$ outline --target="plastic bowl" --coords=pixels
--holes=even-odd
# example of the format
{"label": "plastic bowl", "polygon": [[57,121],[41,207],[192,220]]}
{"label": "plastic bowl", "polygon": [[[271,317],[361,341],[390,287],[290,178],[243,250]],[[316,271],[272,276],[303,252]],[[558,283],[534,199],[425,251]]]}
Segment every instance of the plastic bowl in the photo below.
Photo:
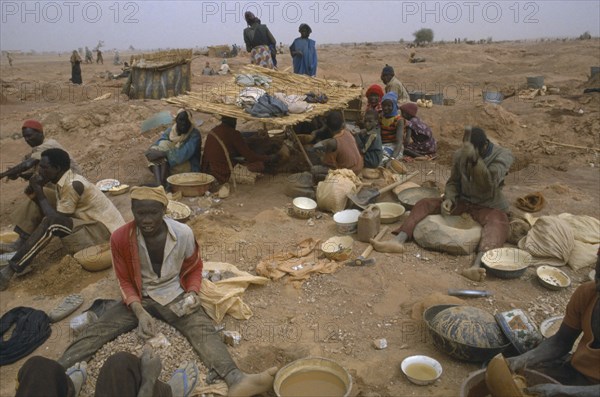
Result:
{"label": "plastic bowl", "polygon": [[379,208],[380,212],[380,222],[383,224],[389,224],[397,222],[405,212],[405,208],[401,204],[390,202],[382,202],[380,203],[374,204]]}
{"label": "plastic bowl", "polygon": [[292,202],[292,210],[295,217],[302,219],[308,219],[314,216],[316,212],[317,204],[314,200],[304,197],[296,197]]}
{"label": "plastic bowl", "polygon": [[202,173],[180,173],[168,177],[167,181],[171,186],[173,192],[181,192],[182,196],[191,197],[203,195],[208,190],[210,186],[216,179],[211,175]]}
{"label": "plastic bowl", "polygon": [[436,360],[430,357],[423,355],[414,355],[416,356],[411,356],[404,359],[401,364],[401,370],[411,382],[420,385],[427,385],[432,383],[439,379],[443,372],[441,364]]}
{"label": "plastic bowl", "polygon": [[554,290],[558,290],[566,288],[570,286],[571,280],[569,276],[564,272],[556,267],[543,265],[545,266],[539,266],[536,271],[538,279],[542,285],[549,289]]}
{"label": "plastic bowl", "polygon": [[[349,396],[352,389],[352,378],[346,369],[334,361],[325,358],[317,357],[307,357],[295,361],[285,366],[278,371],[274,379],[273,388],[275,395],[279,397],[290,395],[296,395],[320,397],[326,395],[330,396],[345,397]],[[295,381],[293,377],[305,375],[308,379],[305,378],[302,383],[296,385],[296,390],[286,390],[286,381]],[[310,377],[310,373],[322,375],[315,379],[313,385]],[[327,390],[322,389],[327,384]],[[339,393],[332,393],[333,389]]]}
{"label": "plastic bowl", "polygon": [[355,209],[345,210],[338,212],[334,214],[333,219],[336,224],[337,229],[338,233],[343,234],[351,234],[356,233],[357,229],[358,221],[359,216],[361,212]]}
{"label": "plastic bowl", "polygon": [[336,236],[330,238],[324,242],[321,246],[321,250],[324,254],[326,258],[333,260],[340,261],[349,259],[352,249],[353,241],[352,237],[346,236]]}
{"label": "plastic bowl", "polygon": [[532,260],[531,255],[526,251],[514,248],[499,248],[486,251],[482,258],[482,264],[489,274],[499,278],[508,279],[517,278],[524,274]]}

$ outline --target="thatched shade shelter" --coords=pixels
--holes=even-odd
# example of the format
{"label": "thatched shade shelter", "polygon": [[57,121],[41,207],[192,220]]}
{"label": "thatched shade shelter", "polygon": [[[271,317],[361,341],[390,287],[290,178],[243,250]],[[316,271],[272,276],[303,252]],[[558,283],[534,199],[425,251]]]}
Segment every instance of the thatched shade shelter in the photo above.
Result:
{"label": "thatched shade shelter", "polygon": [[266,90],[270,95],[276,92],[282,92],[288,95],[294,94],[299,95],[311,93],[328,95],[328,102],[324,104],[316,103],[311,111],[299,114],[291,114],[284,117],[262,118],[254,117],[234,104],[227,104],[233,102],[243,88],[235,83],[235,78],[228,84],[214,86],[201,92],[190,92],[186,94],[166,99],[166,102],[205,113],[230,116],[240,119],[258,121],[268,124],[282,127],[295,125],[303,121],[307,121],[333,110],[344,110],[349,102],[361,97],[361,88],[349,83],[328,80],[269,69],[253,65],[247,65],[242,69],[241,73],[265,75],[271,78],[272,82]]}

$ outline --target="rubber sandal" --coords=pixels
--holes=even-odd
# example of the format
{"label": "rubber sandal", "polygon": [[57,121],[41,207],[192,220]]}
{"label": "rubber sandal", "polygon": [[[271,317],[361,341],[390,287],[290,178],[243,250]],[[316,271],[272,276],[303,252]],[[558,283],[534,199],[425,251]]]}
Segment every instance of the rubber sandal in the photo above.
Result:
{"label": "rubber sandal", "polygon": [[[81,372],[81,373],[83,377],[82,386],[85,385],[87,378],[87,366],[85,362],[80,362],[71,367],[65,372],[68,377],[69,375],[69,377],[76,372]],[[76,365],[79,364],[79,367],[76,368],[75,366]]]}
{"label": "rubber sandal", "polygon": [[[199,378],[199,370],[194,360],[190,363],[188,362],[185,367],[181,367],[175,370],[171,378],[172,379],[180,373],[183,381],[184,391],[184,397],[188,397],[192,392],[194,390]],[[189,365],[193,365],[194,374],[195,376],[191,384],[188,383],[188,379],[186,370]]]}
{"label": "rubber sandal", "polygon": [[52,323],[60,321],[68,316],[81,306],[84,300],[82,296],[78,294],[71,294],[64,298],[62,302],[48,313],[49,318]]}

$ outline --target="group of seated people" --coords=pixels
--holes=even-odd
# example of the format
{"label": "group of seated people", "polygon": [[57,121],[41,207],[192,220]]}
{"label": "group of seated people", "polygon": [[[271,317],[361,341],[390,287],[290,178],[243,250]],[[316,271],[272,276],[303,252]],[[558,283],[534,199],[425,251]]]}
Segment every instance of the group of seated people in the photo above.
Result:
{"label": "group of seated people", "polygon": [[[26,197],[12,214],[14,230],[20,237],[13,243],[1,245],[1,252],[15,252],[0,272],[0,292],[8,288],[15,274],[27,271],[36,255],[57,235],[70,255],[85,248],[110,242],[113,266],[124,303],[112,307],[73,341],[58,361],[35,357],[26,362],[18,376],[17,395],[76,396],[86,378],[85,363],[103,345],[121,334],[137,328],[139,336],[146,340],[156,335],[155,317],[172,325],[187,338],[207,367],[226,382],[231,396],[252,396],[271,389],[276,367],[255,375],[243,373],[234,362],[212,321],[201,306],[198,294],[201,285],[203,264],[193,230],[188,226],[164,216],[169,200],[164,187],[135,186],[130,191],[133,220],[127,223],[111,200],[94,184],[83,176],[67,151],[55,140],[46,138],[41,123],[28,119],[22,126],[22,135],[32,149],[22,162],[2,173],[1,177],[15,180],[21,177],[29,182],[24,192]],[[126,355],[119,356],[104,368],[95,390],[99,395],[132,395],[159,395],[186,396],[190,394],[197,380],[197,371],[189,364],[177,372],[168,384],[157,381],[161,363],[148,364],[148,357],[141,360]],[[178,137],[187,142],[194,133],[190,113],[181,110],[174,125],[165,136],[174,141],[164,146],[158,143],[154,151],[165,153],[163,166],[170,161],[169,146],[179,144]],[[235,122],[225,118],[221,129],[236,137]],[[188,303],[188,313],[181,315],[175,308],[183,302]]]}
{"label": "group of seated people", "polygon": [[312,144],[310,151],[321,151],[324,155],[313,159],[317,165],[313,168],[313,173],[320,175],[333,168],[348,168],[358,173],[364,168],[375,168],[389,164],[390,159],[407,160],[416,158],[429,159],[434,158],[437,150],[437,143],[429,126],[417,116],[418,108],[417,104],[409,101],[407,92],[402,84],[394,75],[393,67],[387,66],[383,70],[381,79],[386,85],[385,89],[377,84],[371,85],[366,92],[367,103],[360,131],[353,134],[355,139],[348,139],[353,136],[344,125],[343,113],[339,111],[332,111],[326,117],[321,128],[315,130],[301,140],[304,144]]}

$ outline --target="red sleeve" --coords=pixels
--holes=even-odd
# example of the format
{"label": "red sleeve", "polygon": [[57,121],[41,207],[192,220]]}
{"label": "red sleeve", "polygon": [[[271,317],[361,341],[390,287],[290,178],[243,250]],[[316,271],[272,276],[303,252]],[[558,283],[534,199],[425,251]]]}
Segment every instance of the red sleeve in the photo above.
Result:
{"label": "red sleeve", "polygon": [[193,291],[197,293],[201,290],[203,263],[201,258],[198,244],[195,241],[195,249],[192,255],[184,260],[181,271],[180,282],[183,288],[186,292]]}
{"label": "red sleeve", "polygon": [[132,265],[133,259],[130,250],[129,234],[131,233],[132,223],[128,223],[113,232],[110,242],[113,267],[117,278],[124,303],[128,306],[134,302],[141,302],[141,292],[136,285],[135,276]]}

